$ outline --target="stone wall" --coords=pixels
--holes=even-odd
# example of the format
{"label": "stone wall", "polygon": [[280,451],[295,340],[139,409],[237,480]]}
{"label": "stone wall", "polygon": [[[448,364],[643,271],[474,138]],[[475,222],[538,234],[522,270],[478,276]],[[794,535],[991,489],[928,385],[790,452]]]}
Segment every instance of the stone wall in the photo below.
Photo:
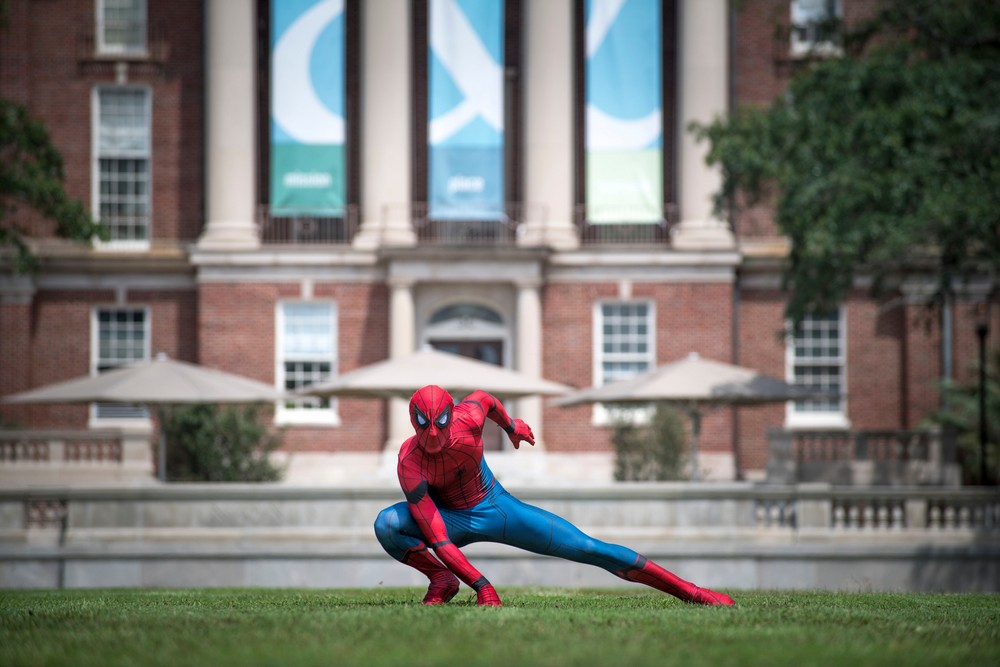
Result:
{"label": "stone wall", "polygon": [[[741,484],[632,483],[556,489],[512,489],[522,499],[563,516],[594,537],[632,547],[689,580],[724,589],[796,589],[1000,592],[1000,493],[991,489],[897,488],[848,488],[819,484],[790,486]],[[403,498],[392,488],[298,488],[276,485],[172,485],[129,489],[40,489],[0,492],[0,588],[175,587],[239,586],[258,587],[373,587],[423,584],[419,575],[389,558],[375,540],[371,526],[379,510]],[[627,584],[599,569],[517,551],[501,545],[479,544],[465,548],[470,558],[499,586],[623,586]]]}

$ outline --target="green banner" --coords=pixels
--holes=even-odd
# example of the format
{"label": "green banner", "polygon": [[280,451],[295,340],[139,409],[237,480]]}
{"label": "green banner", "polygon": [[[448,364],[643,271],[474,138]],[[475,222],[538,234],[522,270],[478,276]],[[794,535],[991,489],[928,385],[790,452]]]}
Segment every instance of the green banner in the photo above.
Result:
{"label": "green banner", "polygon": [[346,204],[344,126],[345,90],[344,43],[345,25],[343,0],[271,0],[271,118],[270,203],[272,215],[342,215]]}
{"label": "green banner", "polygon": [[659,223],[663,218],[662,91],[661,0],[586,0],[586,197],[587,221],[593,223]]}

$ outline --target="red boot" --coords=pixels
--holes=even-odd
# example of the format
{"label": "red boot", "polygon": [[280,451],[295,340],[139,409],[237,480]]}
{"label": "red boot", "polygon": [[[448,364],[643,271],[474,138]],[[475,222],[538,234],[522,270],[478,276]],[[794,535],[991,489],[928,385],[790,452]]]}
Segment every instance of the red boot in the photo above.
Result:
{"label": "red boot", "polygon": [[445,572],[436,574],[431,577],[431,582],[422,603],[426,605],[438,605],[447,603],[457,594],[460,584],[458,578],[450,572]]}
{"label": "red boot", "polygon": [[729,606],[734,605],[734,601],[726,595],[702,588],[682,579],[650,560],[640,555],[634,565],[616,573],[624,579],[644,584],[669,594],[686,602],[710,605],[720,605]]}
{"label": "red boot", "polygon": [[696,604],[726,606],[731,606],[735,605],[734,599],[724,594],[707,589],[698,587],[687,601]]}
{"label": "red boot", "polygon": [[457,577],[448,569],[422,545],[420,547],[407,551],[401,561],[426,575],[431,582],[422,603],[428,605],[435,605],[444,604],[451,600],[458,592],[460,583]]}

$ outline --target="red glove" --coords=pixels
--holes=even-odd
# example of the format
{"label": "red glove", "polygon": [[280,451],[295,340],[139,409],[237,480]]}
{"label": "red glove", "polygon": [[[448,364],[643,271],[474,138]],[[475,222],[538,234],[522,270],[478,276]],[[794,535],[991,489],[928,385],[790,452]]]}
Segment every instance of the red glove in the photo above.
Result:
{"label": "red glove", "polygon": [[518,449],[521,442],[525,441],[534,446],[535,440],[531,429],[522,419],[512,419],[510,428],[508,431],[508,436],[515,449]]}
{"label": "red glove", "polygon": [[477,590],[477,606],[502,606],[502,603],[497,593],[492,584],[487,583]]}

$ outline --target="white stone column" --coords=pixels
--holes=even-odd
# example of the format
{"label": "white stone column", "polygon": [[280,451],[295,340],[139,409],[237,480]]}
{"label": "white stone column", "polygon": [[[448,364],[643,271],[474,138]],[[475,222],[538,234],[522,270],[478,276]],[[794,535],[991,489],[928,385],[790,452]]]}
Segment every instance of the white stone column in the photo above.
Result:
{"label": "white stone column", "polygon": [[524,152],[524,199],[527,206],[527,217],[518,243],[527,246],[548,246],[561,249],[573,248],[579,245],[573,221],[573,140],[571,119],[573,114],[573,0],[545,0],[522,3],[525,44],[523,64]]}
{"label": "white stone column", "polygon": [[[415,349],[415,312],[412,281],[407,279],[389,278],[390,294],[390,358],[398,358],[413,353]],[[413,433],[408,414],[408,401],[401,399],[389,399],[388,438],[385,451],[387,462],[395,466],[395,458],[403,441]]]}
{"label": "white stone column", "polygon": [[198,243],[199,250],[241,250],[259,247],[259,237],[255,220],[256,117],[257,99],[255,94],[256,78],[255,41],[257,32],[255,0],[213,0],[206,3],[207,25],[206,53],[207,107],[206,140],[206,226]]}
{"label": "white stone column", "polygon": [[[517,371],[532,377],[542,377],[541,345],[542,341],[542,310],[539,290],[541,283],[538,279],[525,279],[518,282],[516,305],[517,312],[516,349]],[[536,450],[542,448],[541,438],[543,434],[541,397],[530,397],[518,400],[516,415],[530,425],[536,437]]]}
{"label": "white stone column", "polygon": [[414,245],[416,241],[410,212],[411,122],[410,3],[406,0],[379,0],[362,3],[363,19],[362,96],[361,105],[364,154],[361,166],[362,174],[362,224],[354,240],[354,248],[372,249],[382,245]]}
{"label": "white stone column", "polygon": [[704,163],[709,146],[705,143],[698,144],[687,128],[691,121],[709,122],[728,113],[728,49],[728,0],[682,0],[678,6],[680,28],[679,69],[679,194],[680,222],[673,234],[673,247],[680,250],[702,250],[732,248],[735,242],[727,223],[714,216],[712,209],[712,197],[721,187],[721,174]]}

